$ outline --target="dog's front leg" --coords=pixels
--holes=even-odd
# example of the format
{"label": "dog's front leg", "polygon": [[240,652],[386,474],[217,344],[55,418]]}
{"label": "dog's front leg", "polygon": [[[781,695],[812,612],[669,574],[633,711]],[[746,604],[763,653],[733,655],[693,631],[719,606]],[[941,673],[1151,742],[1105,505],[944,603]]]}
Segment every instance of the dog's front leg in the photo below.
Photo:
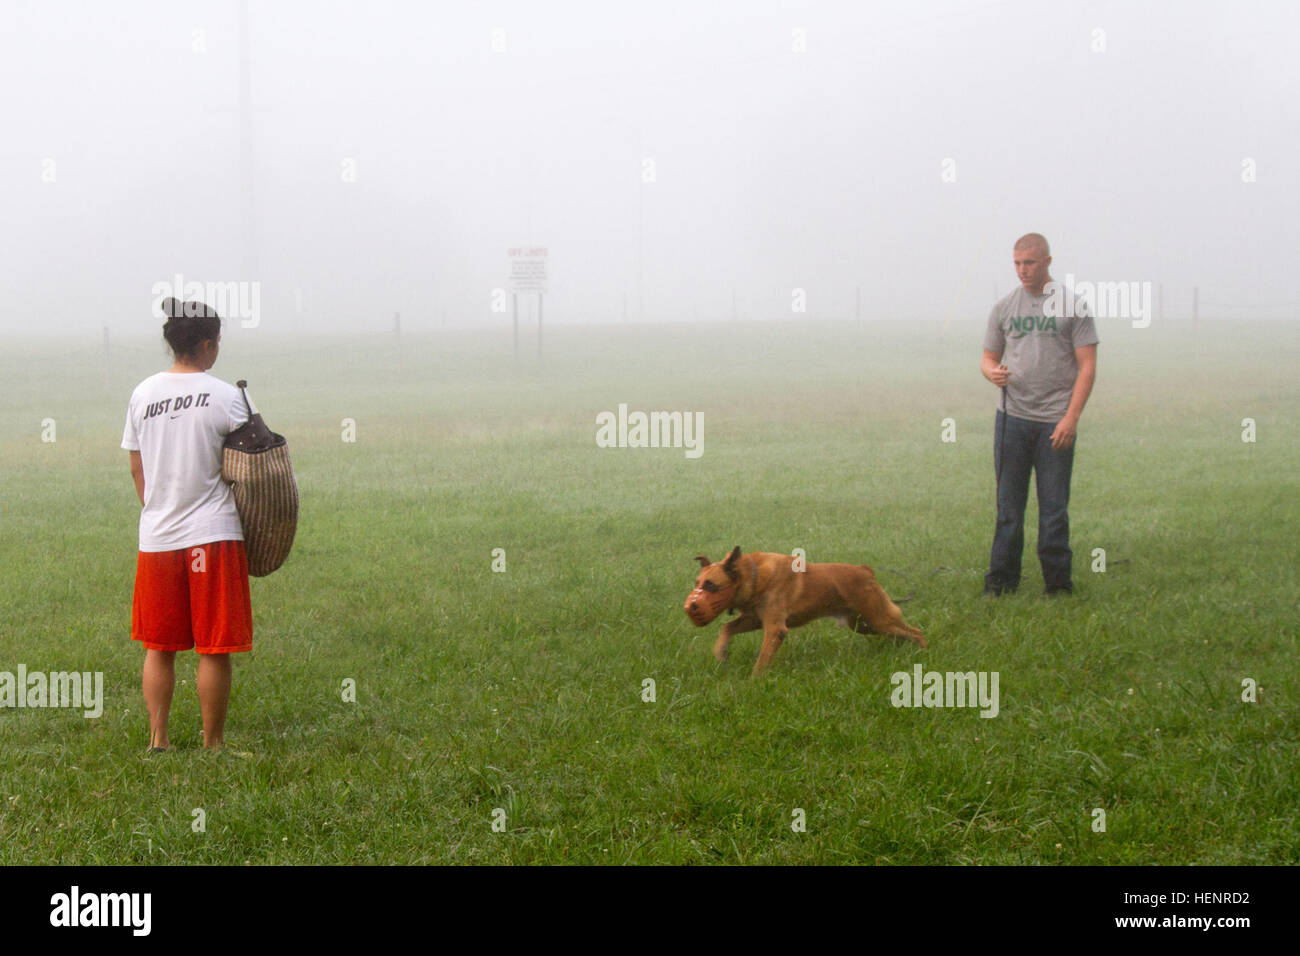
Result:
{"label": "dog's front leg", "polygon": [[770,667],[773,658],[788,633],[785,622],[784,614],[778,618],[769,620],[764,626],[765,635],[760,655],[754,666],[751,676],[758,676]]}
{"label": "dog's front leg", "polygon": [[727,658],[732,639],[737,634],[759,629],[762,625],[758,618],[746,612],[736,618],[725,623],[713,648],[713,654],[718,661],[725,662]]}

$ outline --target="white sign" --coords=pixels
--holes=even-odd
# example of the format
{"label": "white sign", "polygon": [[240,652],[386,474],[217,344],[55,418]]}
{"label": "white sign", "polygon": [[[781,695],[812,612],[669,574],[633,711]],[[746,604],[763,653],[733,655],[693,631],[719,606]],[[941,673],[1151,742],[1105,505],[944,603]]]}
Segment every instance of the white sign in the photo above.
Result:
{"label": "white sign", "polygon": [[512,293],[547,293],[547,275],[548,249],[544,247],[515,247],[508,249],[508,257],[510,264],[510,283]]}

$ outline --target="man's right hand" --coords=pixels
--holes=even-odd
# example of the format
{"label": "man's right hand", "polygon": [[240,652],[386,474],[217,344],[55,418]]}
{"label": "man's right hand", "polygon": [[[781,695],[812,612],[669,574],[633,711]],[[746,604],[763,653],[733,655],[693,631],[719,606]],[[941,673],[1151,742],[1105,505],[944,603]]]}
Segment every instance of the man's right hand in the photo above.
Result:
{"label": "man's right hand", "polygon": [[1001,388],[1006,386],[1010,374],[1002,360],[1002,354],[985,349],[982,354],[981,363],[981,373],[992,383]]}

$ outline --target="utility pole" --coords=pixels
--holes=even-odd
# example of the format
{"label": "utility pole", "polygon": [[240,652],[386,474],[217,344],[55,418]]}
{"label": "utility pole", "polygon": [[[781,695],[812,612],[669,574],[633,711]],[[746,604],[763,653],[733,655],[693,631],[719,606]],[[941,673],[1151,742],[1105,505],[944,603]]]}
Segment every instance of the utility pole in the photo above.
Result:
{"label": "utility pole", "polygon": [[241,261],[244,281],[260,281],[258,256],[256,242],[254,176],[253,113],[251,87],[251,53],[248,0],[240,0],[238,11],[238,36],[239,150],[241,201]]}

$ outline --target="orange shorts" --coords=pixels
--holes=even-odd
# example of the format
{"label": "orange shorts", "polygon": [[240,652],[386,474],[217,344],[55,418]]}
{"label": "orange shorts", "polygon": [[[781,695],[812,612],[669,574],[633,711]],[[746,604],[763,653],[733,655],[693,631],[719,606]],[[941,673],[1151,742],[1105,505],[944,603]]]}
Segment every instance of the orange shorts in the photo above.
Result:
{"label": "orange shorts", "polygon": [[195,650],[201,654],[222,654],[252,650],[252,617],[245,543],[226,540],[165,552],[139,552],[133,602],[132,639],[143,643],[146,648],[163,651]]}

